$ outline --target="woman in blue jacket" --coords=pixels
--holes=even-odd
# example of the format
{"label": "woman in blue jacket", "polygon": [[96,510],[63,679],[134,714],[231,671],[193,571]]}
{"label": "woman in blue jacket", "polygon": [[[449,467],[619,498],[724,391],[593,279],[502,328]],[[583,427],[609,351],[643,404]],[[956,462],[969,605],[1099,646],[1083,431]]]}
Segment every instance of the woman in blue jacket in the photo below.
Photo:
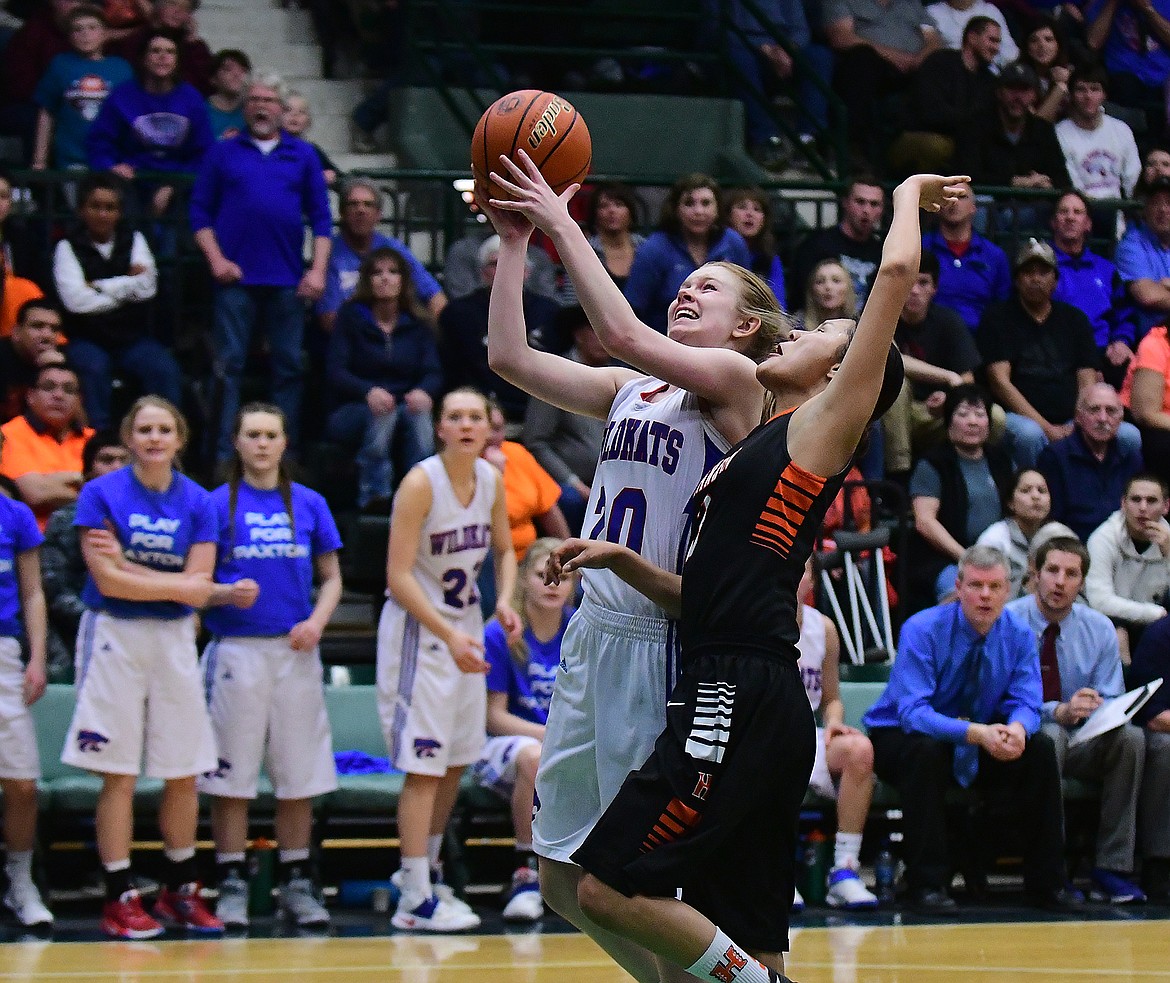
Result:
{"label": "woman in blue jacket", "polygon": [[658,228],[637,250],[624,290],[625,296],[641,320],[662,333],[666,333],[666,317],[668,308],[686,277],[706,263],[723,260],[748,268],[752,266],[750,251],[742,236],[719,222],[719,188],[714,178],[696,173],[681,177],[670,190],[663,205]]}
{"label": "woman in blue jacket", "polygon": [[331,409],[326,430],[332,439],[358,446],[359,506],[364,509],[388,508],[393,484],[392,450],[397,437],[400,448],[399,461],[402,475],[434,450],[431,407],[442,386],[442,372],[434,334],[425,321],[412,284],[409,265],[400,253],[388,247],[372,250],[362,263],[353,297],[340,308],[329,344],[326,365],[326,395]]}

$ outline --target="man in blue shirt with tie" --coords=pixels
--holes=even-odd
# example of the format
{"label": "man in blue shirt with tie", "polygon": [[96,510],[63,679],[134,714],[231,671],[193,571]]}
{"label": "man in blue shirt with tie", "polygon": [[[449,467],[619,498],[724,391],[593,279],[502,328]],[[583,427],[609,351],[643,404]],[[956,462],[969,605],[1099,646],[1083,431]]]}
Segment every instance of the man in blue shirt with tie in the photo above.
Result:
{"label": "man in blue shirt with tie", "polygon": [[1024,882],[1029,901],[1046,908],[1071,908],[1083,903],[1077,894],[1065,888],[1061,786],[1052,739],[1040,731],[1041,685],[1036,637],[1025,623],[1004,609],[1009,590],[1007,557],[993,547],[973,546],[962,554],[955,588],[958,600],[917,613],[902,626],[896,661],[886,690],[864,717],[875,750],[875,771],[882,780],[896,786],[902,800],[905,856],[912,905],[934,913],[955,907],[947,892],[952,870],[947,847],[945,795],[953,787],[1007,788],[1019,813],[1024,846]]}

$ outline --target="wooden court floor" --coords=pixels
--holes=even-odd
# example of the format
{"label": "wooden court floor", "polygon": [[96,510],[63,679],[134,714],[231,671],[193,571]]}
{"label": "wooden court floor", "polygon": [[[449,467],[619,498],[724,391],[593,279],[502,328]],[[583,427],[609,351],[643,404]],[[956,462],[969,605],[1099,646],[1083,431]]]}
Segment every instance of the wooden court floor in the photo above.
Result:
{"label": "wooden court floor", "polygon": [[[0,982],[20,980],[73,980],[97,983],[149,983],[241,980],[250,983],[281,980],[302,983],[362,981],[428,983],[616,983],[628,979],[585,937],[575,934],[520,934],[488,936],[241,939],[159,942],[18,942],[0,946]],[[1109,921],[993,924],[849,926],[794,929],[788,975],[801,983],[967,983],[984,980],[1065,983],[1070,980],[1170,981],[1170,921]]]}

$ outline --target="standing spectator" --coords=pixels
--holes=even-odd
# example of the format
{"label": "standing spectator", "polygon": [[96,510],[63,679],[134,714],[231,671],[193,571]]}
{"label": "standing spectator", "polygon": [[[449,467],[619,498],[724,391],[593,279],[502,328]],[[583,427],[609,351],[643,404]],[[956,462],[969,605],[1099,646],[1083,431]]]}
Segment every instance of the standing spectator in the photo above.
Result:
{"label": "standing spectator", "polygon": [[1134,333],[1133,314],[1121,279],[1113,263],[1088,249],[1087,241],[1093,225],[1088,198],[1079,190],[1070,190],[1060,195],[1051,221],[1058,276],[1054,298],[1079,308],[1089,317],[1100,356],[1105,380],[1116,387],[1124,380],[1126,368],[1133,357]]}
{"label": "standing spectator", "polygon": [[1150,134],[1160,133],[1165,125],[1165,81],[1170,74],[1170,4],[1165,0],[1092,0],[1083,7],[1083,17],[1087,25],[1087,40],[1093,50],[1099,52],[1110,74],[1114,97],[1120,104],[1141,109],[1145,114]]}
{"label": "standing spectator", "polygon": [[318,156],[326,183],[331,188],[335,185],[340,173],[337,167],[322,147],[308,140],[306,135],[312,124],[312,116],[310,104],[304,94],[295,90],[290,90],[286,93],[282,125],[285,132],[308,142]]}
{"label": "standing spectator", "polygon": [[1158,326],[1149,331],[1138,347],[1137,354],[1130,364],[1121,395],[1122,402],[1128,407],[1142,435],[1142,454],[1150,470],[1170,483],[1170,340],[1166,326]]}
{"label": "standing spectator", "polygon": [[154,8],[148,24],[121,39],[115,51],[133,64],[139,51],[146,43],[152,30],[159,29],[173,33],[179,40],[183,80],[197,89],[204,97],[213,91],[210,82],[213,57],[206,43],[199,36],[193,14],[199,5],[200,0],[153,0]]}
{"label": "standing spectator", "polygon": [[986,0],[938,0],[926,6],[926,12],[937,28],[944,48],[950,50],[959,50],[963,47],[966,28],[975,17],[989,18],[998,26],[1001,39],[1001,44],[991,63],[997,73],[1009,64],[1017,60],[1021,53],[1015,42],[1003,14],[999,8]]}
{"label": "standing spectator", "polygon": [[377,248],[364,258],[353,299],[343,304],[330,340],[326,368],[326,385],[331,407],[326,431],[334,439],[358,448],[359,507],[388,512],[394,484],[394,446],[400,444],[400,475],[434,452],[432,407],[443,387],[443,375],[433,332],[421,318],[407,262],[401,254],[389,248]]}
{"label": "standing spectator", "polygon": [[[247,131],[232,139],[219,141],[209,150],[191,196],[191,224],[214,279],[213,330],[218,372],[223,372],[217,457],[224,459],[231,453],[231,431],[239,401],[240,381],[256,324],[264,324],[272,364],[272,398],[285,415],[291,449],[298,446],[302,384],[301,361],[305,319],[304,303],[318,300],[324,291],[332,225],[326,187],[317,156],[307,143],[280,132],[284,85],[278,75],[267,73],[255,75],[247,86],[245,104]],[[314,237],[310,267],[305,270],[302,255],[306,219]]]}
{"label": "standing spectator", "polygon": [[1007,299],[1011,290],[1011,274],[1007,257],[1002,249],[974,230],[976,207],[974,196],[967,189],[958,200],[947,202],[939,212],[937,229],[923,237],[923,248],[937,256],[939,269],[938,290],[934,298],[936,303],[958,312],[970,330],[975,331],[985,310],[990,304]]}
{"label": "standing spectator", "polygon": [[1158,175],[1146,182],[1141,221],[1132,223],[1118,244],[1114,256],[1118,271],[1137,310],[1136,339],[1139,343],[1149,329],[1155,325],[1165,323],[1170,313],[1170,176]]}
{"label": "standing spectator", "polygon": [[645,240],[644,236],[632,230],[637,223],[640,204],[636,192],[629,185],[614,182],[598,184],[589,200],[585,224],[591,245],[598,254],[611,277],[619,287],[624,288],[637,250]]}
{"label": "standing spectator", "polygon": [[720,223],[718,204],[719,186],[712,177],[692,172],[676,181],[664,200],[657,230],[638,248],[624,291],[626,297],[642,321],[662,333],[666,333],[666,310],[687,277],[705,263],[725,260],[748,268],[751,260],[747,245],[740,234]]}
{"label": "standing spectator", "polygon": [[1061,783],[1052,739],[1040,730],[1041,685],[1035,638],[1015,615],[1003,612],[1009,591],[1007,563],[1000,551],[975,545],[961,555],[956,588],[959,600],[917,613],[903,625],[889,685],[863,719],[874,747],[876,775],[898,788],[904,812],[906,876],[913,906],[931,913],[956,907],[946,891],[950,880],[945,793],[956,785],[1010,789],[1024,841],[1024,886],[1031,902],[1045,908],[1080,910],[1084,899],[1065,886]]}
{"label": "standing spectator", "polygon": [[64,329],[69,340],[68,355],[81,380],[86,412],[90,423],[101,430],[111,425],[112,376],[115,370],[132,376],[140,393],[155,393],[177,405],[181,400],[181,369],[172,353],[151,336],[157,279],[155,260],[141,232],[133,231],[121,222],[123,184],[110,174],[90,173],[80,184],[78,194],[80,226],[58,243],[54,256],[54,281],[65,312]]}
{"label": "standing spectator", "polygon": [[[581,533],[595,471],[605,432],[605,421],[565,410],[534,398],[529,400],[524,420],[522,442],[531,452],[539,464],[559,483],[561,490],[559,504],[572,535]],[[565,357],[586,366],[600,367],[612,364],[612,360],[598,338],[582,308],[576,306],[562,309],[560,334],[573,337],[573,346]]]}
{"label": "standing spectator", "polygon": [[1020,60],[1035,72],[1039,83],[1038,101],[1034,111],[1037,116],[1054,124],[1064,117],[1069,100],[1069,83],[1072,68],[1062,25],[1057,19],[1047,15],[1040,15],[1034,20],[1024,36],[1024,44]]}
{"label": "standing spectator", "polygon": [[[1142,727],[1146,743],[1146,765],[1142,783],[1142,797],[1139,807],[1139,828],[1142,857],[1142,886],[1151,902],[1163,904],[1170,900],[1170,824],[1163,817],[1166,801],[1166,790],[1170,785],[1170,694],[1163,685],[1134,717],[1134,723]],[[1132,686],[1143,685],[1159,678],[1170,678],[1170,619],[1163,618],[1148,627],[1134,653],[1128,677]]]}
{"label": "standing spectator", "polygon": [[340,305],[353,295],[362,261],[373,249],[390,248],[402,255],[410,267],[411,280],[420,302],[425,305],[428,318],[434,322],[448,301],[438,282],[402,242],[376,230],[382,215],[383,198],[380,188],[369,178],[357,177],[344,180],[340,192],[340,212],[337,232],[333,236],[327,269],[325,290],[316,307],[326,332],[331,331]]}
{"label": "standing spectator", "polygon": [[1032,238],[1019,249],[1014,263],[1014,291],[1009,299],[987,307],[975,336],[982,355],[993,396],[1006,408],[1009,449],[1017,468],[1033,467],[1043,447],[1070,434],[1077,397],[1082,389],[1096,381],[1099,362],[1091,325],[1083,312],[1069,304],[1053,300],[1057,276],[1055,255],[1050,245]]}
{"label": "standing spectator", "polygon": [[740,234],[747,243],[751,259],[749,268],[768,283],[781,304],[786,296],[784,269],[776,250],[771,200],[767,194],[758,187],[733,188],[726,196],[723,203],[724,220],[727,226]]}
{"label": "standing spectator", "polygon": [[34,384],[40,366],[64,363],[65,357],[58,346],[62,321],[60,311],[53,302],[42,298],[35,298],[22,304],[17,314],[16,323],[10,337],[0,337],[0,412],[0,420],[7,421],[23,411],[27,390]]}
{"label": "standing spectator", "polygon": [[[1126,723],[1083,743],[1069,743],[1076,729],[1107,699],[1121,696],[1125,691],[1117,638],[1109,618],[1076,601],[1089,566],[1089,553],[1079,539],[1056,537],[1041,544],[1035,552],[1037,591],[1006,606],[1030,627],[1039,640],[1042,693],[1041,728],[1053,740],[1060,775],[1102,783],[1096,849],[1096,864],[1091,874],[1094,895],[1114,904],[1146,901],[1144,893],[1131,881],[1136,848],[1138,803],[1146,745],[1139,729]],[[1170,800],[1159,809],[1161,823],[1169,821]]]}
{"label": "standing spectator", "polygon": [[[496,374],[489,368],[486,335],[491,287],[494,282],[500,246],[499,237],[494,235],[479,247],[481,286],[472,293],[453,300],[442,312],[439,319],[439,349],[446,386],[450,389],[467,386],[478,389],[499,403],[509,424],[521,424],[529,401],[528,394]],[[557,329],[559,309],[555,302],[530,290],[528,284],[532,275],[532,265],[526,261],[523,295],[523,305],[529,345],[540,350],[558,353],[565,347]]]}
{"label": "standing spectator", "polygon": [[[80,620],[86,608],[81,596],[88,572],[82,553],[79,532],[73,523],[76,512],[76,502],[61,506],[52,513],[45,528],[42,549],[42,578],[49,619],[49,653],[48,668],[50,680],[56,682],[74,682],[74,655]],[[82,481],[89,481],[119,469],[129,463],[129,453],[115,430],[98,431],[86,441],[82,454]]]}
{"label": "standing spectator", "polygon": [[868,175],[858,175],[849,180],[838,203],[841,219],[837,225],[811,233],[797,250],[795,268],[788,286],[795,292],[788,299],[788,309],[796,309],[804,303],[803,292],[807,287],[812,270],[821,259],[836,258],[852,277],[859,312],[867,296],[872,279],[880,261],[881,251],[880,226],[885,203],[885,192],[876,179]]}
{"label": "standing spectator", "polygon": [[233,138],[246,128],[243,107],[245,86],[252,68],[251,60],[244,52],[236,49],[225,49],[216,53],[211,64],[211,92],[207,98],[207,108],[213,136],[217,139]]}
{"label": "standing spectator", "polygon": [[1170,600],[1167,596],[1170,580],[1170,528],[1166,518],[1168,504],[1166,484],[1148,473],[1138,473],[1127,481],[1119,508],[1087,538],[1092,567],[1084,585],[1088,602],[1095,609],[1110,617],[1116,627],[1123,660],[1128,664],[1144,627],[1166,616]]}
{"label": "standing spectator", "polygon": [[1070,182],[1063,155],[1052,124],[1034,115],[1039,89],[1039,81],[1034,71],[1022,62],[1015,62],[1000,71],[996,88],[996,111],[963,133],[958,143],[955,160],[963,162],[976,184],[1039,189],[1067,188]]}
{"label": "standing spectator", "polygon": [[74,8],[68,18],[68,33],[71,50],[56,56],[38,83],[34,98],[39,107],[32,167],[45,170],[50,164],[50,147],[52,163],[58,170],[87,167],[86,134],[113,88],[133,78],[131,66],[119,56],[105,56],[106,24],[100,8],[87,3]]}
{"label": "standing spectator", "polygon": [[824,31],[836,58],[833,86],[845,104],[851,146],[859,159],[876,168],[885,157],[884,137],[878,122],[886,115],[888,97],[903,95],[914,74],[931,54],[942,45],[938,30],[918,0],[831,0],[823,10]]}
{"label": "standing spectator", "polygon": [[1092,199],[1123,199],[1131,196],[1140,174],[1141,163],[1134,135],[1128,124],[1105,113],[1104,104],[1108,94],[1108,75],[1102,66],[1094,65],[1074,70],[1070,82],[1071,98],[1069,116],[1056,124],[1056,134],[1065,158],[1067,170],[1073,186]]}
{"label": "standing spectator", "polygon": [[1052,500],[1052,519],[1067,524],[1083,542],[1111,514],[1129,479],[1144,468],[1139,442],[1131,424],[1123,422],[1122,404],[1116,391],[1107,383],[1092,383],[1078,392],[1071,434],[1049,444],[1040,452],[1036,465],[1047,480]]}
{"label": "standing spectator", "polygon": [[32,509],[42,531],[52,512],[59,507],[76,501],[82,484],[84,445],[95,431],[85,426],[78,377],[72,368],[65,364],[40,366],[33,387],[28,391],[26,412],[0,427],[4,438],[0,456],[0,473],[14,482],[22,500]]}

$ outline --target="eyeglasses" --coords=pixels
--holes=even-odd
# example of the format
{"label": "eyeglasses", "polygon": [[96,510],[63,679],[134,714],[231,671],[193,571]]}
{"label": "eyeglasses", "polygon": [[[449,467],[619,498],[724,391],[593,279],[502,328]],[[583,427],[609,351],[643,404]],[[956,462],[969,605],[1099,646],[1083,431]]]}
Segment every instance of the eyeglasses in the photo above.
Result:
{"label": "eyeglasses", "polygon": [[61,392],[67,395],[74,396],[79,395],[80,391],[79,385],[75,383],[62,383],[42,382],[37,384],[35,388],[40,391],[46,393]]}

